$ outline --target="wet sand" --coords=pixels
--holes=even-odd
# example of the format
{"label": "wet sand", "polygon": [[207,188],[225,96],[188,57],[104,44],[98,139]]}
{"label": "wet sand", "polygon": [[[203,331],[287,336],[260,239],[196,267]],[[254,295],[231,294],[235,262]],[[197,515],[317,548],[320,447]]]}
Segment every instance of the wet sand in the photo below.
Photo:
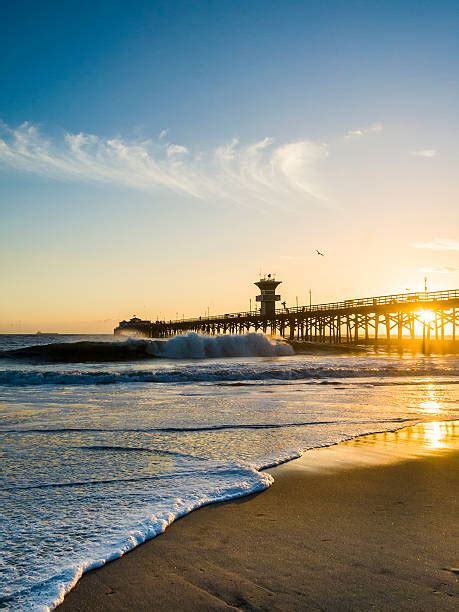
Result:
{"label": "wet sand", "polygon": [[459,426],[459,421],[419,425],[396,432],[366,436],[328,448],[309,451],[300,459],[271,470],[276,482],[270,489],[258,495],[203,508],[174,523],[164,534],[139,547],[124,557],[84,576],[60,607],[59,611],[116,610],[357,610],[457,610],[459,605],[459,519]]}

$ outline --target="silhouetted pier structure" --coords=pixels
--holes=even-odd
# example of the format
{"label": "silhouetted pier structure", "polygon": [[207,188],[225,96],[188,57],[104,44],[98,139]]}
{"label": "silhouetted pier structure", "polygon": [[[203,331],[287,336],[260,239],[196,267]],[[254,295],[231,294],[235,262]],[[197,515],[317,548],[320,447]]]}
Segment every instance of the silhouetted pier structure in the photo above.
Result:
{"label": "silhouetted pier structure", "polygon": [[343,344],[388,344],[417,339],[443,341],[447,338],[455,343],[459,320],[459,289],[430,292],[404,293],[306,306],[265,309],[266,315],[258,310],[206,316],[188,319],[150,322],[137,319],[121,322],[115,334],[134,334],[158,338],[164,338],[189,332],[212,335],[221,334],[242,334],[254,331],[277,335],[290,340]]}

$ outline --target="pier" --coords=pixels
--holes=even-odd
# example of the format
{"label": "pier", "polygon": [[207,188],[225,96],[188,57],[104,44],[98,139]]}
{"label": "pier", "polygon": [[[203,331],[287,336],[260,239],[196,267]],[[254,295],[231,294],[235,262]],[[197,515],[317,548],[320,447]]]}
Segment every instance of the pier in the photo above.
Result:
{"label": "pier", "polygon": [[291,341],[307,341],[321,343],[350,344],[383,344],[402,343],[407,340],[440,341],[450,341],[455,342],[459,324],[459,289],[430,292],[406,293],[354,299],[337,302],[294,307],[275,308],[275,303],[281,297],[275,294],[275,288],[279,283],[269,276],[256,283],[261,288],[261,295],[256,297],[261,303],[261,310],[230,313],[185,319],[164,321],[146,321],[135,317],[128,321],[122,321],[114,331],[115,334],[137,335],[152,338],[165,338],[190,332],[210,335],[227,334],[243,334],[251,332],[261,332],[282,337]]}

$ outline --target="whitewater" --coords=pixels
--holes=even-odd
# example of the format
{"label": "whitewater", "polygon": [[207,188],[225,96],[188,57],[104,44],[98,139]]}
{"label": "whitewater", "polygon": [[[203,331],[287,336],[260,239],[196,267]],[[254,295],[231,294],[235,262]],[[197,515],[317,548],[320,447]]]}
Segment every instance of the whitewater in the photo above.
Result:
{"label": "whitewater", "polygon": [[203,505],[265,490],[274,480],[264,468],[298,457],[309,449],[333,444],[366,433],[392,430],[422,421],[458,419],[459,379],[459,358],[452,356],[294,354],[290,346],[259,335],[208,337],[191,334],[166,341],[114,338],[110,336],[0,336],[0,608],[8,610],[46,610],[55,608],[84,572],[104,564],[165,530],[174,520]]}

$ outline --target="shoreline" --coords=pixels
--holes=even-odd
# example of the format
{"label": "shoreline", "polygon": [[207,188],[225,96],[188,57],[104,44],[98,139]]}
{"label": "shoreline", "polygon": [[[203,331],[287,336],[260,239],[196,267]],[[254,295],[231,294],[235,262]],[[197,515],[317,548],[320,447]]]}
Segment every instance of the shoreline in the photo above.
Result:
{"label": "shoreline", "polygon": [[[306,451],[301,457],[265,470],[275,478],[274,484],[264,492],[201,507],[175,522],[162,534],[142,544],[124,556],[84,575],[74,589],[68,593],[59,609],[73,611],[91,608],[99,610],[153,609],[273,609],[367,609],[375,604],[379,609],[453,609],[457,587],[458,559],[453,558],[451,531],[456,532],[453,507],[457,510],[453,484],[458,486],[459,448],[459,421],[434,422],[400,428],[395,431],[365,435],[334,445]],[[395,526],[408,505],[411,509],[399,527],[408,543],[400,549],[412,549],[411,557],[392,551],[388,543],[399,534]],[[375,550],[375,526],[369,518],[371,505],[377,517],[384,517]],[[382,554],[389,557],[379,573],[372,567]],[[341,591],[332,595],[333,587],[341,578]],[[350,563],[349,554],[354,548],[360,552]],[[436,528],[442,532],[441,538],[432,538]],[[440,559],[434,568],[432,554]],[[359,503],[363,495],[367,498],[362,508]],[[382,581],[390,591],[378,588]],[[355,589],[361,593],[356,600]],[[426,490],[424,480],[430,483]]]}

